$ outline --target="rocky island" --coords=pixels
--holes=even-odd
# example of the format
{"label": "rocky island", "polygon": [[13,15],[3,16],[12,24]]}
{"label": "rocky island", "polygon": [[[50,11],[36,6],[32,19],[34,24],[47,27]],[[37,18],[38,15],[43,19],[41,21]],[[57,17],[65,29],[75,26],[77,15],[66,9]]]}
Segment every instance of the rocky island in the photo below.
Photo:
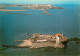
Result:
{"label": "rocky island", "polygon": [[25,40],[15,40],[15,42],[23,42],[19,45],[16,46],[19,47],[24,47],[35,48],[48,47],[60,48],[64,48],[66,43],[67,43],[68,39],[67,38],[63,36],[63,34],[58,33],[53,35],[41,34],[37,33],[33,33],[33,36],[28,38]]}

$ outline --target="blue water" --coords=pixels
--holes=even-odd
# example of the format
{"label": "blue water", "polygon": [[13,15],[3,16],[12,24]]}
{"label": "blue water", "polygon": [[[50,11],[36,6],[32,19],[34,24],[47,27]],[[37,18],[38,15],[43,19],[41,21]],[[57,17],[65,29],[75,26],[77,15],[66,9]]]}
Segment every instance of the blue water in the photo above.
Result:
{"label": "blue water", "polygon": [[[56,4],[54,5],[58,7],[62,7],[65,9],[47,9],[47,10],[51,15],[44,14],[40,14],[40,13],[44,13],[44,11],[42,10],[37,10],[27,9],[27,11],[25,12],[9,12],[11,13],[0,12],[1,28],[0,26],[1,30],[0,28],[1,32],[1,41],[2,39],[1,43],[4,44],[14,44],[13,41],[14,40],[22,40],[28,38],[23,35],[27,34],[27,32],[34,33],[49,34],[63,33],[64,35],[65,36],[69,38],[73,38],[75,37],[79,38],[80,37],[79,34],[79,12],[78,14],[79,10],[79,5],[77,4]],[[55,55],[53,56],[64,55],[62,56],[68,55],[66,56],[70,55],[74,55],[75,56],[80,55],[79,52],[80,52],[79,47],[80,45],[72,44],[68,44],[68,47],[65,49],[60,49],[48,48],[44,48],[32,50],[27,48],[28,49],[15,49],[13,48],[7,49],[2,53],[1,54],[1,55],[10,56],[51,56]],[[14,14],[9,14],[12,13],[30,13],[31,15]],[[21,9],[21,7],[13,8],[15,7],[8,7],[8,9]]]}

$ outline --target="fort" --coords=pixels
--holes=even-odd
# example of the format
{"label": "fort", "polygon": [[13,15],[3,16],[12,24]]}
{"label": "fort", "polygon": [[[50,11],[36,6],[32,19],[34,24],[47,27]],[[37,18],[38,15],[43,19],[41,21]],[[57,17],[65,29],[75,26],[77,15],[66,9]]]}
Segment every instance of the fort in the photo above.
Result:
{"label": "fort", "polygon": [[19,45],[16,46],[20,47],[24,47],[35,48],[48,47],[60,48],[64,48],[66,43],[67,43],[68,39],[67,38],[63,36],[63,34],[58,33],[53,35],[41,34],[37,33],[33,33],[33,36],[28,38],[29,39],[23,40],[15,40],[15,42],[23,42]]}

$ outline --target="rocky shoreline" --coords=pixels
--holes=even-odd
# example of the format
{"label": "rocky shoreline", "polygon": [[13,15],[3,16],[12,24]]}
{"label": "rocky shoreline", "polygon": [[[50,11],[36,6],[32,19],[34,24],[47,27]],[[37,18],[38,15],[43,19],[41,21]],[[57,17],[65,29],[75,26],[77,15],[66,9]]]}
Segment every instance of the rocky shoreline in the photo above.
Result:
{"label": "rocky shoreline", "polygon": [[[60,48],[64,48],[65,46],[66,45],[62,43],[66,42],[67,44],[68,39],[61,34],[60,33],[52,35],[47,35],[36,33],[34,33],[32,37],[29,37],[29,38],[25,40],[20,40],[22,41],[18,40],[15,40],[15,42],[23,42],[19,45],[16,46],[20,47],[18,46],[22,47],[27,46],[30,48],[35,48],[48,47]],[[58,37],[59,39],[60,40],[57,39]]]}

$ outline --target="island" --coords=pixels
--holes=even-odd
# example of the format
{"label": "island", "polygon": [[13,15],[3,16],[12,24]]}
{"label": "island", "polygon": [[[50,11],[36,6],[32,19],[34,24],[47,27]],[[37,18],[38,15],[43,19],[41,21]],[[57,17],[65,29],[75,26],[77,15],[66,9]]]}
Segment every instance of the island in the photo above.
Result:
{"label": "island", "polygon": [[46,34],[33,33],[33,36],[28,38],[24,40],[15,40],[15,42],[21,42],[21,44],[20,45],[16,45],[16,47],[22,47],[35,48],[47,47],[60,48],[65,48],[65,44],[66,45],[68,41],[67,37],[64,37],[62,33],[61,35],[60,33],[50,35]]}

